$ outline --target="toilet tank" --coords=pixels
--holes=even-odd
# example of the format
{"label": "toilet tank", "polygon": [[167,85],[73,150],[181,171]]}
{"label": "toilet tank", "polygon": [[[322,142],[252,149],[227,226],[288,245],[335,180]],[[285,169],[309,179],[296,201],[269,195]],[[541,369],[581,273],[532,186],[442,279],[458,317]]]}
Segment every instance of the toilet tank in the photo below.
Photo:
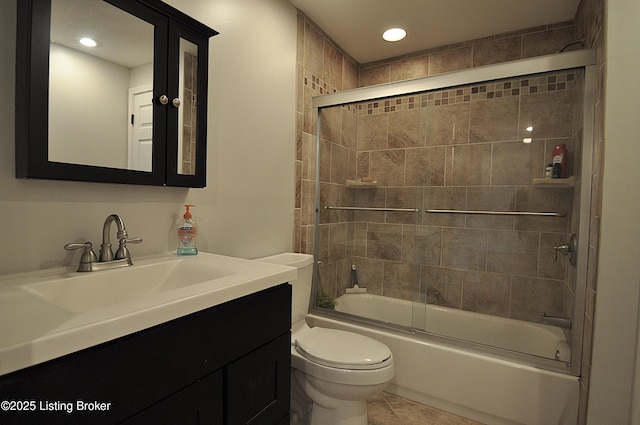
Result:
{"label": "toilet tank", "polygon": [[312,284],[313,268],[313,255],[296,253],[283,253],[256,259],[254,260],[293,267],[297,268],[298,272],[297,279],[288,283],[292,285],[292,324],[305,318],[308,312],[310,301]]}

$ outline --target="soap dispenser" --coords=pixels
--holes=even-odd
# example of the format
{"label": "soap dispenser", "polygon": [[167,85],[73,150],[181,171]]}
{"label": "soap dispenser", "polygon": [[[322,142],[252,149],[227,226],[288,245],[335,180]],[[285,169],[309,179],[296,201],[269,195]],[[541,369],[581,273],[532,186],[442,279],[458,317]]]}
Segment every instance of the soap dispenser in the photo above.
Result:
{"label": "soap dispenser", "polygon": [[195,255],[199,253],[196,246],[197,230],[196,225],[190,212],[190,208],[195,206],[193,205],[185,204],[185,212],[182,220],[180,220],[177,230],[178,242],[177,255]]}

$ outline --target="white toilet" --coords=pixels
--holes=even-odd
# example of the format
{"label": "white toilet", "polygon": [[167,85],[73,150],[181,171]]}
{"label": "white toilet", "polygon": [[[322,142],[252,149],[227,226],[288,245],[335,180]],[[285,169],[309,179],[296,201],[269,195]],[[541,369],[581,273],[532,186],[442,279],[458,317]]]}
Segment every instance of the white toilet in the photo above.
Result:
{"label": "white toilet", "polygon": [[299,270],[297,280],[290,282],[292,286],[292,325],[291,348],[292,381],[291,392],[291,425],[367,425],[367,414],[366,399],[381,392],[394,376],[394,365],[392,353],[386,345],[371,338],[351,332],[316,327],[310,328],[305,321],[308,311],[311,293],[313,269],[313,256],[306,254],[284,253],[256,260],[295,267]]}

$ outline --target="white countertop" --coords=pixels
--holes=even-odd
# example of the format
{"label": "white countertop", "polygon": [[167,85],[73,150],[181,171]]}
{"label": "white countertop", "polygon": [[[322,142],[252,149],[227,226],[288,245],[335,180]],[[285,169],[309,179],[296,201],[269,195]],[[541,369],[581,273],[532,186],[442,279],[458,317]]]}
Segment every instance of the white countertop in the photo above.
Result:
{"label": "white countertop", "polygon": [[83,274],[64,268],[52,269],[4,276],[0,276],[0,375],[21,369],[108,341],[238,298],[293,280],[297,277],[297,269],[290,267],[205,253],[194,256],[178,257],[174,254],[170,254],[134,259],[134,265],[128,268],[92,272],[116,279],[129,269],[160,261],[190,261],[209,264],[220,263],[235,273],[211,280],[136,298],[98,308],[76,312],[55,305],[25,289],[25,285],[56,279],[74,279]]}

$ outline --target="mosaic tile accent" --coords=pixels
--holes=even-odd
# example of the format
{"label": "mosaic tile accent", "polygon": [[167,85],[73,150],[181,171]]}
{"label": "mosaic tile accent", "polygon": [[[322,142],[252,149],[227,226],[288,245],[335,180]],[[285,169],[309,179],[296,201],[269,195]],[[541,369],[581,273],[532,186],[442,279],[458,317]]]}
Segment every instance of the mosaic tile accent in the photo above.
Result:
{"label": "mosaic tile accent", "polygon": [[319,77],[311,73],[309,70],[305,69],[303,75],[303,85],[309,88],[313,91],[319,95],[323,95],[330,94],[338,92],[336,88],[331,86],[329,83],[323,80]]}
{"label": "mosaic tile accent", "polygon": [[576,72],[563,72],[561,73],[546,74],[543,76],[512,79],[441,90],[384,100],[359,103],[356,108],[359,115],[369,115],[400,111],[412,110],[418,107],[430,107],[472,102],[490,99],[556,91],[570,90],[575,88]]}
{"label": "mosaic tile accent", "polygon": [[[339,90],[332,86],[327,82],[323,80],[319,77],[310,72],[308,69],[304,69],[303,74],[303,86],[309,89],[317,95],[322,95],[331,94],[339,92]],[[343,105],[341,107],[355,113],[356,105],[354,104],[349,104]]]}

